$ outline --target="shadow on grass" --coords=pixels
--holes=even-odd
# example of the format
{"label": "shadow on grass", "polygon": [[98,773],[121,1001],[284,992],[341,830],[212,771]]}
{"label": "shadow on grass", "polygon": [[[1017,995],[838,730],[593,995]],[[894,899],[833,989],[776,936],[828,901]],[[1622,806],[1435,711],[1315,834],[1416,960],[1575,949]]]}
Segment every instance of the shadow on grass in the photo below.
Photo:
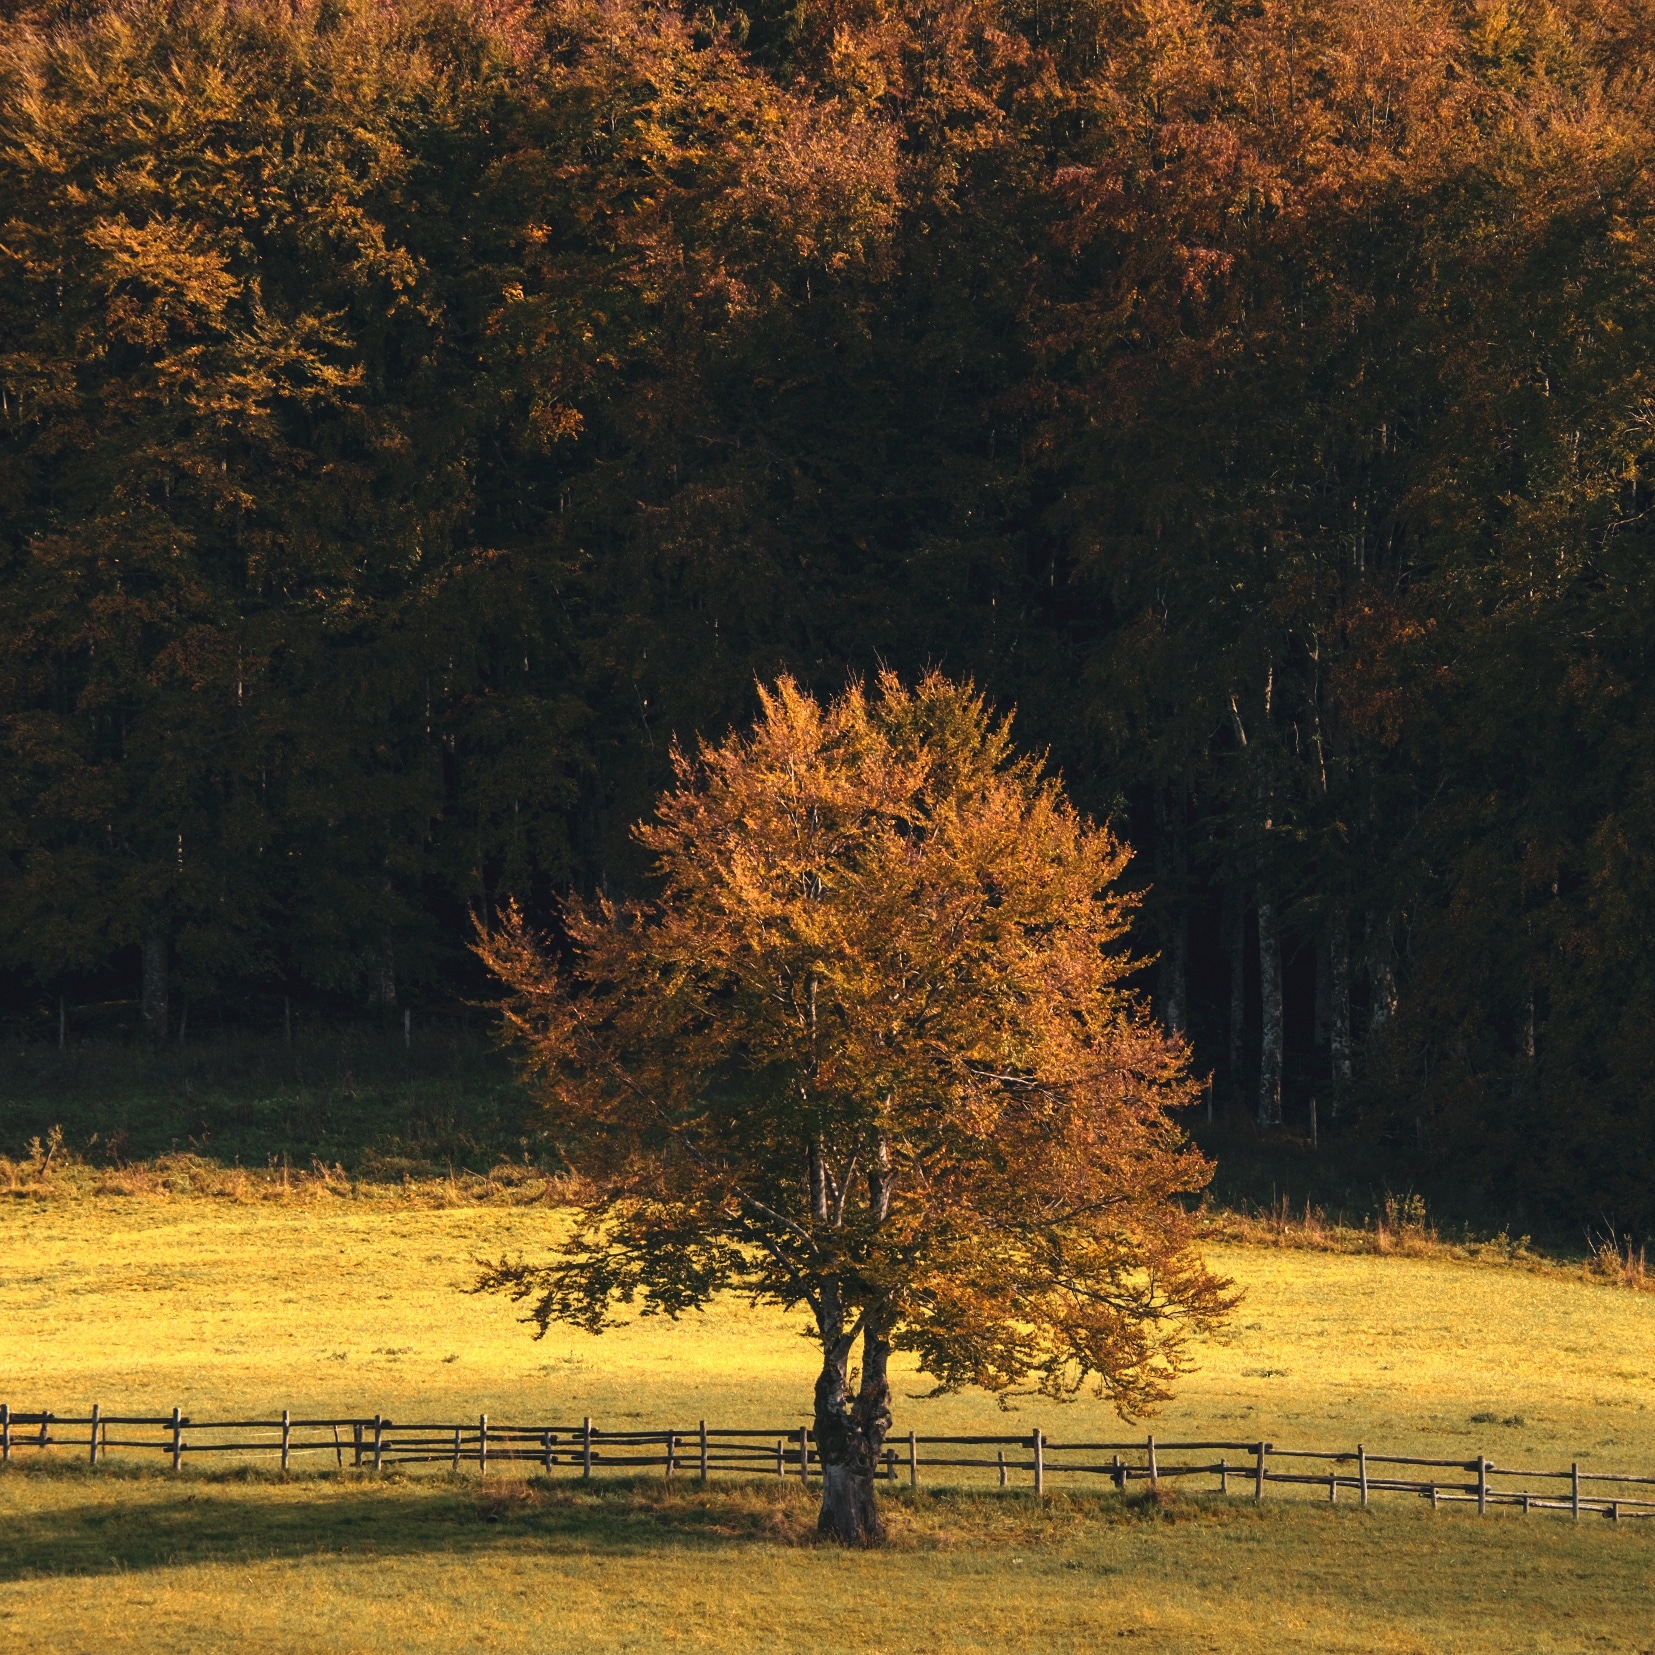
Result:
{"label": "shadow on grass", "polygon": [[[662,1550],[815,1544],[818,1491],[794,1483],[716,1482],[703,1489],[690,1478],[669,1488],[657,1479],[568,1480],[423,1476],[302,1475],[285,1478],[255,1471],[184,1475],[49,1465],[9,1469],[0,1480],[0,1582],[68,1575],[150,1570],[184,1565],[335,1556],[382,1557],[529,1549],[541,1554],[635,1554]],[[1057,1542],[1098,1524],[1232,1521],[1241,1512],[1200,1501],[1123,1501],[1116,1495],[1057,1496],[1038,1504],[1027,1495],[901,1489],[882,1500],[894,1547],[909,1550]]]}

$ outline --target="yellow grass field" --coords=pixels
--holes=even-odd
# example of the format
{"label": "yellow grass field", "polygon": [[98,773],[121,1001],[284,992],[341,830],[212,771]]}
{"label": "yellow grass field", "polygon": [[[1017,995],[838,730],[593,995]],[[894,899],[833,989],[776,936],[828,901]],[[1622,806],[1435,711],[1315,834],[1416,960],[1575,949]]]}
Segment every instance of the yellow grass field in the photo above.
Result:
{"label": "yellow grass field", "polygon": [[[0,1648],[20,1651],[179,1650],[1069,1650],[1128,1636],[1139,1650],[1655,1651],[1655,1524],[1444,1511],[1395,1495],[1364,1513],[1272,1491],[1263,1508],[1201,1496],[1159,1510],[1061,1487],[1044,1510],[1024,1497],[925,1489],[892,1497],[893,1549],[849,1557],[809,1546],[810,1504],[776,1484],[662,1492],[653,1480],[577,1488],[500,1476],[256,1475],[31,1465],[24,1453],[0,1485]],[[463,1294],[473,1258],[543,1248],[556,1238],[557,1215],[527,1207],[421,1207],[389,1199],[232,1202],[154,1198],[15,1200],[0,1211],[0,1398],[20,1410],[168,1410],[213,1415],[315,1410],[639,1424],[790,1424],[806,1419],[813,1361],[799,1330],[737,1305],[680,1324],[644,1320],[598,1339],[565,1330],[534,1343],[507,1303]],[[1247,1293],[1228,1342],[1206,1346],[1156,1436],[1269,1437],[1280,1445],[1374,1449],[1655,1472],[1655,1297],[1487,1264],[1228,1247],[1212,1257]],[[897,1428],[1124,1434],[1100,1404],[1027,1401],[1010,1417],[980,1396],[918,1401],[904,1376]]]}

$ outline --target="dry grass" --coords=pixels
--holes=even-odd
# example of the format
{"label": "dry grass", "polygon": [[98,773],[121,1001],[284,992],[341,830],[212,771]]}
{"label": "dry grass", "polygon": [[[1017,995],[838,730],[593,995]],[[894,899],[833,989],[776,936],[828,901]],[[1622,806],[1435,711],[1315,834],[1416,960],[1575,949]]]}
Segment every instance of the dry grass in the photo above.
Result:
{"label": "dry grass", "polygon": [[[808,1417],[811,1358],[801,1324],[731,1303],[675,1324],[646,1318],[598,1339],[566,1329],[534,1342],[505,1301],[464,1294],[479,1258],[541,1253],[556,1245],[565,1219],[541,1194],[531,1202],[435,1205],[418,1189],[326,1194],[318,1183],[303,1196],[244,1202],[173,1197],[23,1198],[0,1205],[0,1285],[8,1312],[0,1398],[16,1407],[184,1409],[199,1416],[239,1409],[322,1408],[405,1416],[410,1397],[460,1419],[484,1409],[497,1419],[591,1414],[601,1422],[796,1424]],[[1584,1285],[1576,1274],[1487,1267],[1443,1252],[1409,1257],[1219,1243],[1209,1253],[1247,1294],[1226,1339],[1196,1349],[1197,1368],[1153,1428],[1161,1438],[1216,1435],[1322,1446],[1384,1445],[1400,1452],[1521,1452],[1547,1464],[1623,1462],[1655,1471],[1655,1381],[1647,1357],[1655,1341],[1655,1298]],[[1102,1404],[1024,1402],[1010,1418],[980,1395],[913,1402],[924,1382],[899,1372],[901,1429],[1025,1431],[1034,1423],[1060,1438],[1122,1430]]]}
{"label": "dry grass", "polygon": [[1206,1214],[1205,1234],[1213,1241],[1251,1247],[1270,1247],[1353,1255],[1372,1255],[1439,1259],[1517,1268],[1531,1273],[1572,1276],[1588,1282],[1655,1293],[1655,1271],[1648,1268],[1645,1251],[1615,1235],[1600,1236],[1583,1258],[1561,1258],[1534,1247],[1528,1235],[1513,1238],[1503,1231],[1489,1238],[1466,1234],[1457,1239],[1443,1236],[1432,1222],[1420,1195],[1386,1196],[1380,1215],[1358,1225],[1331,1219],[1324,1210],[1308,1203],[1298,1211],[1281,1201],[1271,1208],[1253,1212],[1218,1210]]}
{"label": "dry grass", "polygon": [[300,1203],[345,1200],[423,1207],[565,1205],[577,1187],[574,1181],[529,1164],[500,1159],[484,1173],[450,1167],[444,1176],[432,1176],[428,1164],[363,1149],[353,1170],[312,1157],[307,1167],[273,1162],[262,1168],[245,1168],[192,1152],[172,1152],[144,1160],[100,1165],[65,1145],[61,1129],[53,1127],[44,1139],[33,1137],[26,1154],[15,1160],[0,1154],[0,1195],[45,1201],[91,1197],[184,1197],[235,1202]]}
{"label": "dry grass", "polygon": [[[262,1168],[247,1168],[191,1152],[173,1152],[145,1160],[100,1165],[65,1145],[61,1128],[53,1128],[17,1160],[0,1155],[0,1194],[44,1200],[81,1197],[192,1197],[234,1202],[301,1203],[344,1200],[421,1208],[490,1205],[560,1207],[577,1191],[576,1181],[524,1162],[496,1159],[486,1172],[449,1168],[445,1176],[432,1176],[428,1162],[363,1149],[351,1170],[313,1158],[302,1168],[274,1161]],[[1381,1213],[1362,1223],[1347,1223],[1308,1203],[1296,1210],[1283,1201],[1259,1211],[1215,1210],[1205,1214],[1205,1235],[1214,1243],[1344,1254],[1442,1259],[1512,1268],[1645,1292],[1655,1292],[1655,1270],[1649,1269],[1644,1250],[1613,1234],[1598,1238],[1582,1257],[1564,1258],[1533,1247],[1530,1236],[1445,1237],[1431,1220],[1421,1196],[1386,1196]]]}

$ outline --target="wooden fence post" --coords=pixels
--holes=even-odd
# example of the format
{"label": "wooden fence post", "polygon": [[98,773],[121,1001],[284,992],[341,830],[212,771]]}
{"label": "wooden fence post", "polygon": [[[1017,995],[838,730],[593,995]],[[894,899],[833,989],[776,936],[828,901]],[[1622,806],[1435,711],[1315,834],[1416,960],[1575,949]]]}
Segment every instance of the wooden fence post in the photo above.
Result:
{"label": "wooden fence post", "polygon": [[1151,1491],[1158,1491],[1158,1466],[1153,1435],[1149,1435],[1146,1440],[1146,1448],[1148,1472]]}
{"label": "wooden fence post", "polygon": [[333,1440],[336,1452],[336,1468],[342,1470],[343,1466],[342,1445],[337,1420],[332,1425]]}
{"label": "wooden fence post", "polygon": [[1004,1449],[997,1449],[998,1473],[998,1485],[1003,1489],[1007,1484],[1007,1474]]}
{"label": "wooden fence post", "polygon": [[41,1418],[38,1447],[43,1450],[49,1445],[49,1425],[54,1416],[48,1411],[43,1411]]}
{"label": "wooden fence post", "polygon": [[1263,1496],[1266,1476],[1265,1458],[1267,1447],[1265,1442],[1261,1441],[1256,1444],[1255,1451],[1256,1460],[1255,1469],[1255,1501],[1261,1501]]}
{"label": "wooden fence post", "polygon": [[592,1470],[592,1425],[590,1416],[586,1416],[583,1421],[583,1478],[590,1481]]}
{"label": "wooden fence post", "polygon": [[382,1472],[383,1442],[383,1429],[384,1423],[381,1416],[377,1412],[373,1419],[373,1468],[376,1474]]}
{"label": "wooden fence post", "polygon": [[457,1424],[453,1429],[451,1471],[455,1474],[459,1472],[462,1447],[462,1428]]}
{"label": "wooden fence post", "polygon": [[665,1480],[670,1483],[674,1468],[676,1437],[675,1431],[670,1428],[665,1432]]}
{"label": "wooden fence post", "polygon": [[800,1426],[799,1432],[800,1477],[802,1482],[808,1483],[809,1453],[809,1432],[808,1427]]}
{"label": "wooden fence post", "polygon": [[1488,1494],[1488,1470],[1490,1463],[1486,1455],[1479,1453],[1477,1465],[1477,1502],[1479,1515],[1486,1515]]}
{"label": "wooden fence post", "polygon": [[282,1415],[281,1454],[281,1468],[284,1474],[288,1471],[290,1455],[291,1423],[290,1410],[284,1408]]}
{"label": "wooden fence post", "polygon": [[353,1434],[353,1469],[360,1469],[362,1463],[363,1447],[363,1423],[355,1420],[352,1424]]}
{"label": "wooden fence post", "polygon": [[777,1438],[775,1450],[775,1473],[780,1478],[785,1475],[785,1452],[783,1440]]}
{"label": "wooden fence post", "polygon": [[915,1432],[911,1430],[908,1435],[908,1459],[911,1488],[917,1488],[918,1475],[917,1437]]}
{"label": "wooden fence post", "polygon": [[98,1461],[98,1437],[101,1414],[101,1406],[94,1402],[91,1412],[91,1426],[89,1440],[89,1464],[96,1465]]}
{"label": "wooden fence post", "polygon": [[480,1475],[486,1476],[487,1464],[488,1415],[482,1412],[479,1416],[479,1467]]}
{"label": "wooden fence post", "polygon": [[1369,1494],[1367,1469],[1364,1445],[1359,1444],[1357,1452],[1360,1495],[1360,1503],[1365,1509],[1369,1502]]}
{"label": "wooden fence post", "polygon": [[1571,1462],[1572,1513],[1574,1521],[1578,1522],[1580,1515],[1580,1479],[1578,1462]]}
{"label": "wooden fence post", "polygon": [[709,1472],[709,1454],[707,1425],[705,1419],[699,1421],[699,1474],[702,1485],[707,1484]]}
{"label": "wooden fence post", "polygon": [[172,1435],[171,1451],[172,1457],[172,1471],[177,1472],[180,1468],[183,1448],[181,1412],[176,1405],[172,1411],[171,1425]]}
{"label": "wooden fence post", "polygon": [[11,1412],[9,1404],[0,1404],[0,1464],[9,1464],[11,1453]]}
{"label": "wooden fence post", "polygon": [[1031,1442],[1034,1458],[1034,1490],[1037,1498],[1043,1498],[1044,1488],[1044,1436],[1037,1426],[1031,1433]]}
{"label": "wooden fence post", "polygon": [[545,1472],[549,1475],[552,1469],[554,1460],[552,1449],[552,1436],[549,1430],[544,1430],[542,1434],[543,1464]]}
{"label": "wooden fence post", "polygon": [[1228,1494],[1228,1473],[1227,1456],[1221,1455],[1219,1466],[1220,1494]]}

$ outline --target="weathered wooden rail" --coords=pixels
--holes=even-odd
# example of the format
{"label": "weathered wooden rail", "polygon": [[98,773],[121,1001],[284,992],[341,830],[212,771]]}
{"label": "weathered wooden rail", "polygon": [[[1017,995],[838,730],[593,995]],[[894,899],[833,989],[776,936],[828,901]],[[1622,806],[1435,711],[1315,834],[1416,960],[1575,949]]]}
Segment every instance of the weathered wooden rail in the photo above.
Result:
{"label": "weathered wooden rail", "polygon": [[[486,1471],[500,1461],[582,1476],[653,1469],[707,1479],[715,1472],[809,1478],[820,1462],[807,1426],[759,1428],[607,1429],[585,1418],[578,1424],[503,1424],[479,1414],[474,1422],[402,1422],[379,1415],[261,1419],[198,1420],[175,1408],[169,1415],[106,1414],[96,1405],[85,1415],[17,1411],[0,1403],[0,1466],[26,1454],[77,1451],[95,1466],[112,1450],[160,1453],[175,1471],[201,1455],[271,1456],[286,1470],[312,1455],[358,1471],[422,1463]],[[878,1476],[919,1486],[922,1471],[992,1472],[1003,1489],[1015,1476],[1043,1496],[1052,1477],[1106,1480],[1121,1492],[1192,1478],[1214,1480],[1217,1492],[1262,1498],[1272,1484],[1367,1504],[1376,1493],[1405,1494],[1444,1503],[1474,1503],[1481,1513],[1498,1506],[1623,1518],[1655,1517],[1655,1475],[1582,1470],[1577,1461],[1564,1471],[1499,1466],[1485,1456],[1439,1459],[1351,1450],[1284,1449],[1268,1441],[1058,1441],[1035,1429],[1022,1435],[923,1435],[913,1432],[890,1439]]]}

